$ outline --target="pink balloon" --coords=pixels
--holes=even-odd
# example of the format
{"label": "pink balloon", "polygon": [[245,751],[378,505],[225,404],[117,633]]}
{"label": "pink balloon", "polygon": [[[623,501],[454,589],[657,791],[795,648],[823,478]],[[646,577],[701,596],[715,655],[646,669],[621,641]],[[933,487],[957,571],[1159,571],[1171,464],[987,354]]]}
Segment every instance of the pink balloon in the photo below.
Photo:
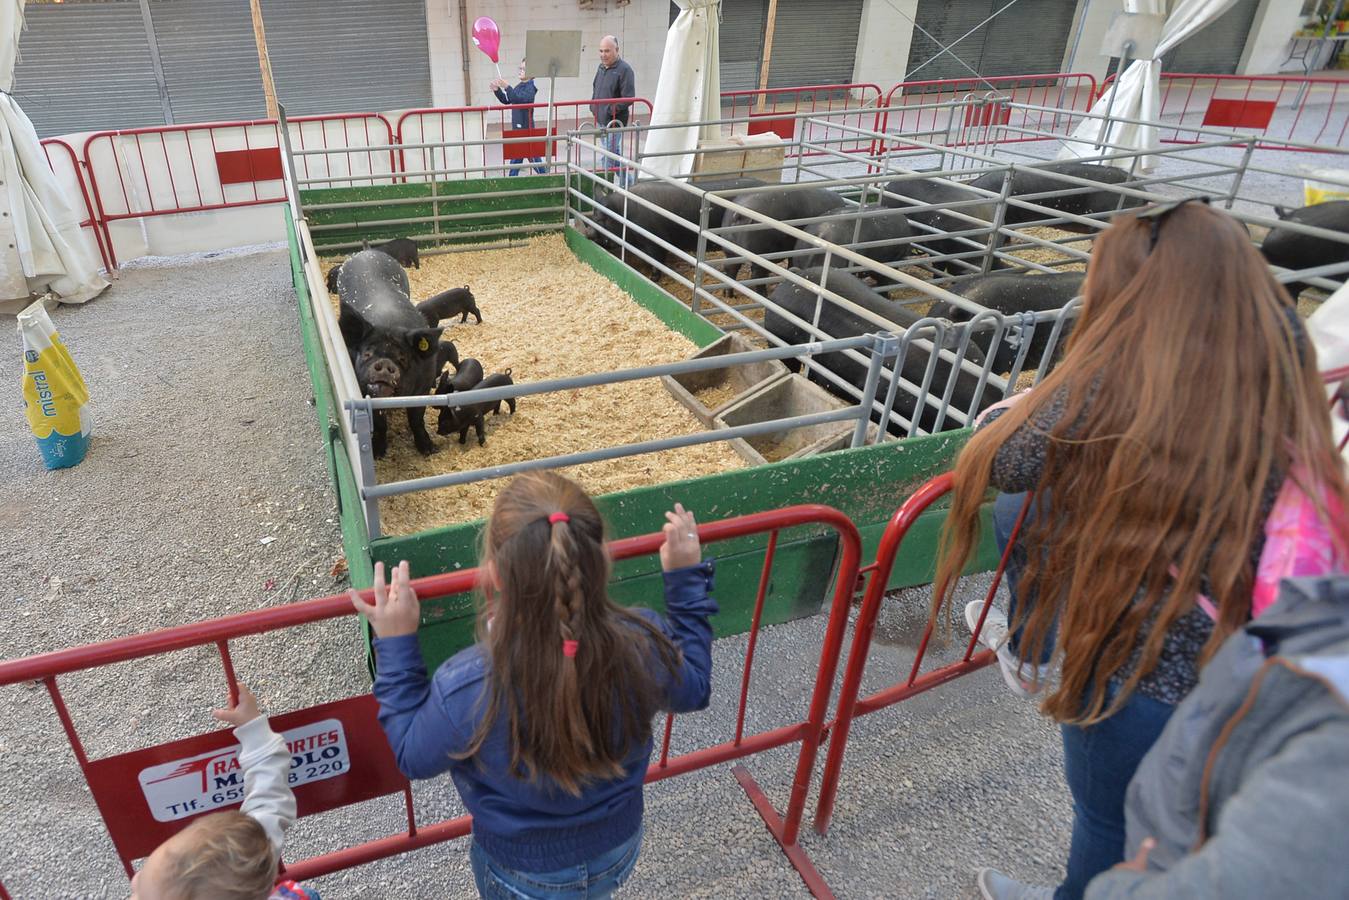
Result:
{"label": "pink balloon", "polygon": [[500,33],[497,25],[491,17],[480,17],[473,23],[472,38],[475,45],[495,63],[499,63],[499,56]]}

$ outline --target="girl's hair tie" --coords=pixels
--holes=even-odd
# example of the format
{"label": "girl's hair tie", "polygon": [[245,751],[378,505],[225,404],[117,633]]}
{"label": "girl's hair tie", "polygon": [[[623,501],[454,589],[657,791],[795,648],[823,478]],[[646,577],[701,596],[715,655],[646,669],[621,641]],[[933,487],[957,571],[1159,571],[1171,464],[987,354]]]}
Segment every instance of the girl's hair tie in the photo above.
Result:
{"label": "girl's hair tie", "polygon": [[553,524],[560,522],[569,522],[569,516],[564,512],[559,511],[550,514],[548,517],[548,523]]}
{"label": "girl's hair tie", "polygon": [[563,640],[563,656],[569,658],[575,658],[578,649],[579,642],[575,640]]}

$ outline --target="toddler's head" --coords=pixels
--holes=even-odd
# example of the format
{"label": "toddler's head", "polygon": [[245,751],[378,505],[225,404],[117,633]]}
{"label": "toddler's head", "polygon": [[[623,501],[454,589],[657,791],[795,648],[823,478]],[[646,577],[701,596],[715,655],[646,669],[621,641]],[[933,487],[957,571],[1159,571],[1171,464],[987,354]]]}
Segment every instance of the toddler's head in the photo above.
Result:
{"label": "toddler's head", "polygon": [[202,816],[155,849],[132,880],[131,900],[267,900],[276,879],[278,866],[271,843],[262,826],[254,819],[236,810]]}

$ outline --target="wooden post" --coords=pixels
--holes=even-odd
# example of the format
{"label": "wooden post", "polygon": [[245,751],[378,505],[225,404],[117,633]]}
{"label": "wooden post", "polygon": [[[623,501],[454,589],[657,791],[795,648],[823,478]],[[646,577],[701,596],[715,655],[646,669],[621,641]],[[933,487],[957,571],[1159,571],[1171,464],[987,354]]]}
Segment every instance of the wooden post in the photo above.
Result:
{"label": "wooden post", "polygon": [[[759,83],[759,91],[767,90],[768,84],[777,5],[777,0],[770,0],[766,20],[763,57],[761,65]],[[766,95],[761,93],[758,98],[757,111],[762,112],[764,108]]]}
{"label": "wooden post", "polygon": [[278,106],[267,46],[260,0],[250,0],[253,29],[259,62],[260,71],[266,106],[266,114],[269,119],[279,120]]}

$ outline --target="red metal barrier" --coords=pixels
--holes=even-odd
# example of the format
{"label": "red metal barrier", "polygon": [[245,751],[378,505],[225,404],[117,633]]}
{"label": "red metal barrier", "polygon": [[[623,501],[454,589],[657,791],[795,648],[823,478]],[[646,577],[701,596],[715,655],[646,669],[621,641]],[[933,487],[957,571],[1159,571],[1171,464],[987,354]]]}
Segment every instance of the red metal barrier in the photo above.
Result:
{"label": "red metal barrier", "polygon": [[[727,118],[753,118],[748,126],[734,125],[736,131],[743,129],[746,134],[777,133],[785,142],[796,139],[824,143],[837,152],[859,153],[867,151],[871,140],[828,125],[841,125],[872,130],[877,127],[876,113],[883,92],[879,85],[871,83],[844,84],[729,91],[721,92],[722,115]],[[830,114],[826,123],[811,123],[809,133],[797,134],[800,120],[793,117],[808,113]],[[791,149],[787,157],[818,155],[825,151],[807,150],[803,155]]]}
{"label": "red metal barrier", "polygon": [[935,622],[930,616],[906,680],[864,697],[858,696],[880,607],[896,557],[909,530],[923,512],[952,489],[953,475],[948,472],[932,479],[916,490],[896,511],[881,538],[875,564],[868,568],[869,581],[854,627],[854,638],[840,691],[835,720],[831,725],[830,741],[821,785],[814,826],[817,833],[826,834],[831,819],[851,724],[855,718],[878,711],[989,665],[996,658],[992,651],[975,652],[978,637],[1007,563],[1011,549],[1029,508],[1029,500],[1024,504],[986,596],[983,612],[960,660],[919,676]]}
{"label": "red metal barrier", "polygon": [[49,163],[54,173],[60,174],[51,156],[51,148],[59,147],[66,152],[59,157],[69,160],[69,164],[79,189],[86,217],[79,223],[81,228],[89,228],[93,234],[104,268],[110,272],[115,268],[95,215],[94,208],[79,159],[73,147],[60,138],[50,138],[40,141]]}
{"label": "red metal barrier", "polygon": [[[395,133],[399,145],[399,167],[404,180],[421,181],[434,179],[482,177],[505,174],[506,160],[539,156],[546,162],[556,157],[557,134],[594,121],[593,107],[618,103],[630,104],[630,125],[650,123],[652,108],[649,100],[639,97],[594,101],[569,101],[553,104],[553,139],[547,137],[549,103],[414,109],[403,113],[396,122]],[[511,112],[518,109],[532,109],[535,127],[512,135]],[[624,134],[622,154],[629,159],[636,159],[640,152],[640,135],[634,131]],[[507,139],[505,144],[491,143],[498,134]],[[429,175],[431,171],[451,174]]]}
{"label": "red metal barrier", "polygon": [[[1293,75],[1210,75],[1187,73],[1165,73],[1161,75],[1161,100],[1158,118],[1164,125],[1158,137],[1162,143],[1187,144],[1199,142],[1200,138],[1184,129],[1206,126],[1221,127],[1262,137],[1258,149],[1300,149],[1289,146],[1290,142],[1343,145],[1349,127],[1349,81]],[[1102,85],[1101,94],[1115,82],[1112,74]]]}
{"label": "red metal barrier", "polygon": [[[379,183],[368,178],[342,179],[342,176],[366,176],[384,174],[391,176],[383,183],[392,183],[398,170],[395,126],[384,115],[376,113],[354,113],[295,117],[287,119],[291,147],[295,154],[296,178],[303,180],[318,178],[336,179],[324,183],[328,188]],[[309,155],[300,151],[324,150],[322,155]]]}
{"label": "red metal barrier", "polygon": [[255,150],[279,154],[275,120],[250,121],[163,126],[95,133],[86,139],[82,156],[91,181],[99,221],[113,265],[117,264],[116,250],[110,226],[115,221],[284,202],[284,188],[280,180],[268,179],[260,190],[258,180],[232,184],[221,183],[217,155],[222,151],[245,151],[244,166],[252,167]]}
{"label": "red metal barrier", "polygon": [[[857,529],[845,514],[826,506],[802,505],[700,525],[700,538],[706,543],[767,532],[769,538],[758,591],[733,738],[670,759],[669,752],[674,716],[667,717],[659,760],[647,770],[649,783],[800,741],[801,746],[785,815],[779,816],[746,769],[737,765],[733,772],[774,836],[815,897],[833,896],[797,841],[841,651],[860,561],[861,543]],[[196,815],[238,805],[232,734],[226,729],[102,759],[89,760],[55,679],[69,673],[214,643],[232,696],[238,690],[228,643],[234,639],[354,614],[345,593],[0,663],[0,686],[40,680],[45,685],[129,877],[132,863]],[[274,728],[283,733],[300,763],[291,764],[300,816],[400,792],[405,796],[408,831],[285,865],[286,876],[300,881],[469,834],[472,822],[468,815],[424,826],[417,823],[411,790],[397,769],[375,718],[376,704],[368,694],[273,717]],[[780,530],[809,525],[832,527],[840,539],[840,560],[809,705],[802,720],[746,736],[744,732],[746,705],[758,629]],[[461,594],[475,588],[478,569],[418,579],[413,586],[422,600]],[[657,553],[664,538],[658,533],[616,541],[609,546],[615,561]]]}
{"label": "red metal barrier", "polygon": [[[895,134],[912,133],[926,141],[960,146],[971,143],[1012,143],[1052,139],[1056,135],[1071,133],[1091,106],[1097,94],[1097,82],[1089,73],[1043,73],[1026,75],[960,78],[902,82],[893,86],[885,96],[878,131]],[[979,115],[968,109],[963,119],[952,120],[951,108],[911,108],[959,99],[971,95],[994,94],[1025,106],[1054,107],[1056,111],[1001,107],[995,116],[988,107]],[[874,147],[876,153],[905,145],[900,142]],[[984,133],[989,126],[1007,126],[990,137]],[[979,129],[977,135],[966,134],[972,129]],[[1033,133],[1018,134],[1018,128]]]}

